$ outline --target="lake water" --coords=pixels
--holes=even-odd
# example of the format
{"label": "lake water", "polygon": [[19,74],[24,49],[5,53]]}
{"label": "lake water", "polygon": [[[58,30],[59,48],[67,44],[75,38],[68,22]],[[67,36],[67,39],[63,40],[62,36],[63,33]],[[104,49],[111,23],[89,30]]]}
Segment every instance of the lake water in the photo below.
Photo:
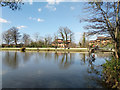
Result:
{"label": "lake water", "polygon": [[101,53],[95,54],[95,60],[90,60],[94,58],[90,58],[88,53],[68,53],[56,52],[58,53],[52,52],[17,52],[9,51],[11,52],[6,51],[2,51],[2,87],[5,88],[103,88],[104,86],[101,81],[101,76],[99,75],[99,71],[101,71],[101,64],[105,63],[105,59],[108,59],[111,54],[112,53]]}

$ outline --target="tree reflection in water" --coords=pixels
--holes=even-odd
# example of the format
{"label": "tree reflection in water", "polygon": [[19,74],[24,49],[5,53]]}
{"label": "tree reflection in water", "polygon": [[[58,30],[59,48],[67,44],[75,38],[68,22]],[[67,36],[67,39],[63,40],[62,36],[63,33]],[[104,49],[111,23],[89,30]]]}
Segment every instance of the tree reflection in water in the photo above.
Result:
{"label": "tree reflection in water", "polygon": [[[51,60],[54,60],[56,64],[57,63],[60,67],[61,68],[65,69],[63,68],[67,68],[73,63],[74,57],[74,53],[67,53],[69,52],[65,53],[58,52],[51,54],[53,53],[45,52],[44,53],[38,52],[40,53],[36,52],[5,52],[5,54],[4,52],[5,56],[3,56],[3,63],[9,67],[14,68],[18,68],[19,64],[21,63],[19,63],[22,59],[24,62],[24,64],[28,62],[32,59],[34,62],[39,63],[41,63],[38,61],[43,60],[49,60],[47,61]],[[52,56],[53,54],[54,56],[54,57]]]}
{"label": "tree reflection in water", "polygon": [[54,58],[55,56],[55,61],[57,61],[58,65],[59,63],[60,68],[64,69],[70,67],[71,64],[73,64],[74,56],[74,54],[72,53],[67,52],[63,53],[59,52],[56,52]]}
{"label": "tree reflection in water", "polygon": [[[78,53],[61,52],[57,52],[53,53],[49,52],[5,52],[3,58],[2,56],[3,60],[3,63],[8,66],[12,68],[17,68],[20,63],[20,61],[24,60],[23,61],[25,62],[23,62],[24,64],[30,61],[31,60],[32,60],[38,64],[38,62],[39,64],[41,60],[45,60],[49,61],[53,60],[55,63],[59,65],[59,67],[64,69],[70,67],[73,63],[76,57],[74,56]],[[88,72],[90,73],[94,72],[98,73],[97,70],[94,69],[97,67],[99,67],[93,64],[95,62],[95,58],[97,57],[94,57],[91,55],[84,53],[80,53],[79,56],[80,54],[80,58],[77,59],[80,59],[80,63],[82,63],[79,65],[87,65],[91,68],[88,68]],[[98,57],[96,58],[106,57],[110,56],[109,52],[108,54],[103,54],[103,53],[101,54],[94,54]]]}
{"label": "tree reflection in water", "polygon": [[[89,53],[82,53],[78,54],[80,55],[80,64],[83,65],[87,65],[88,66],[87,71],[89,74],[95,74],[100,75],[101,74],[102,66],[101,64],[103,63],[97,65],[95,62],[98,62],[102,59],[100,58],[104,58],[104,60],[108,58],[113,54],[108,52],[109,53],[104,52],[106,53],[102,52],[104,53],[91,53],[93,54]],[[100,60],[98,61],[95,60]],[[82,61],[82,62],[81,63],[81,61]]]}
{"label": "tree reflection in water", "polygon": [[[86,63],[86,56],[88,56],[84,53],[81,53],[79,54],[80,58],[80,65],[85,65]],[[81,63],[81,61],[82,61],[82,62]]]}
{"label": "tree reflection in water", "polygon": [[[104,60],[105,60],[108,58],[112,55],[112,53],[96,53],[96,54],[95,53],[89,54],[89,57],[87,58],[87,60],[89,63],[88,63],[88,67],[90,67],[90,68],[88,68],[88,73],[93,73],[93,74],[96,74],[101,76],[102,72],[101,71],[102,71],[102,64],[96,65],[95,62],[96,60],[98,60],[98,58],[103,58],[104,57]],[[96,58],[97,58],[97,59]],[[101,60],[101,59],[100,59]],[[94,64],[93,64],[94,63]]]}
{"label": "tree reflection in water", "polygon": [[45,60],[51,60],[52,56],[52,54],[48,52],[45,52],[45,56],[44,54]]}
{"label": "tree reflection in water", "polygon": [[85,53],[83,53],[81,59],[82,57],[82,59],[85,65]]}
{"label": "tree reflection in water", "polygon": [[[109,58],[110,54],[104,54],[105,53],[99,54],[95,54],[95,58],[93,55],[88,56],[90,55],[87,53],[79,53],[59,52],[53,53],[55,52],[3,52],[2,56],[3,64],[3,70],[9,70],[8,67],[11,69],[12,68],[17,68],[17,69],[10,73],[14,78],[15,74],[19,76],[20,78],[13,79],[21,81],[21,86],[23,82],[24,84],[24,80],[29,84],[28,87],[31,83],[28,82],[32,81],[36,82],[31,84],[36,85],[37,80],[41,85],[41,82],[43,82],[43,87],[45,83],[51,84],[52,81],[57,80],[54,82],[58,81],[58,86],[60,81],[62,84],[59,86],[64,86],[63,83],[65,79],[65,83],[69,82],[72,83],[74,82],[75,83],[69,86],[76,85],[76,87],[86,85],[84,86],[89,85],[94,87],[97,80],[102,78],[97,77],[99,76],[98,70],[101,67],[96,64],[102,64],[98,62],[102,60],[105,59],[100,57],[105,57],[105,55],[107,55]],[[5,74],[7,75],[4,75],[4,80],[6,80],[6,83],[12,83],[10,82],[8,82],[10,78],[12,80],[10,76],[9,78],[9,74]],[[72,75],[74,80],[69,79],[72,77]],[[104,63],[104,61],[101,62]],[[22,64],[23,66],[23,67],[21,66]],[[21,74],[24,73],[24,75]],[[8,79],[6,78],[7,76],[8,78]],[[7,65],[7,69],[6,67]],[[46,78],[46,82],[45,80]],[[49,62],[51,63],[48,63]],[[95,75],[96,74],[98,75]],[[6,85],[7,87],[7,84]]]}
{"label": "tree reflection in water", "polygon": [[17,52],[15,52],[11,54],[10,52],[6,52],[4,57],[2,57],[3,63],[8,66],[12,68],[17,68],[19,63],[18,56]]}
{"label": "tree reflection in water", "polygon": [[99,66],[94,65],[96,64],[92,64],[95,62],[96,58],[94,53],[93,53],[89,55],[88,62],[88,67],[91,67],[89,68],[88,69],[88,73],[92,73],[99,74],[99,70],[98,72],[99,69],[98,68]]}
{"label": "tree reflection in water", "polygon": [[[100,77],[102,68],[101,64],[98,64],[98,65],[94,62],[99,62],[95,60],[102,60],[97,58],[107,58],[112,54],[108,53],[91,53],[93,54],[89,53],[81,53],[79,54],[80,56],[80,65],[87,65],[87,72],[90,74],[97,74],[98,77],[99,75]],[[82,62],[81,63],[81,61],[82,61]]]}
{"label": "tree reflection in water", "polygon": [[[30,59],[33,54],[34,53],[22,52],[21,52],[23,56],[23,59],[24,63],[27,63]],[[21,56],[21,58],[22,58],[22,57]]]}

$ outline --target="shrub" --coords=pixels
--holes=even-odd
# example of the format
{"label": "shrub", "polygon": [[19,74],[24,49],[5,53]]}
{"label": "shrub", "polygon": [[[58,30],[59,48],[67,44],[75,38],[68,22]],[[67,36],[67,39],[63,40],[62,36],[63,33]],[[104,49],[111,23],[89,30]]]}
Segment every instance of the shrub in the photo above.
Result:
{"label": "shrub", "polygon": [[107,63],[103,64],[103,77],[105,82],[111,86],[109,87],[115,88],[119,88],[120,90],[120,60],[117,60],[113,57],[112,56],[110,60],[106,60],[106,62]]}
{"label": "shrub", "polygon": [[27,48],[23,47],[21,49],[22,52],[25,52],[25,49]]}

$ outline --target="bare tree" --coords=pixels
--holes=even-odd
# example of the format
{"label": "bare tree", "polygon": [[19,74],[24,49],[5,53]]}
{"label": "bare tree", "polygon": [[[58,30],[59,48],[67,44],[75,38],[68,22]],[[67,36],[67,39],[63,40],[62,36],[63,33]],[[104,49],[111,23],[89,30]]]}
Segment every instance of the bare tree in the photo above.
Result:
{"label": "bare tree", "polygon": [[34,34],[34,38],[37,43],[40,38],[40,34],[38,32]]}
{"label": "bare tree", "polygon": [[30,35],[29,35],[25,33],[23,34],[23,38],[22,38],[25,46],[28,45],[29,45],[30,41]]}
{"label": "bare tree", "polygon": [[86,26],[86,29],[89,29],[88,35],[101,34],[106,34],[112,37],[113,41],[114,41],[115,49],[115,54],[116,58],[120,58],[120,38],[119,40],[120,32],[120,1],[118,0],[115,2],[89,2],[89,4],[87,4],[87,9],[85,10],[89,10],[87,11],[91,13],[89,14],[90,16],[86,19],[83,20],[90,23],[89,24],[89,25]]}
{"label": "bare tree", "polygon": [[2,35],[3,40],[7,43],[5,44],[8,44],[9,45],[12,40],[11,36],[11,32],[12,31],[9,30],[5,31]]}
{"label": "bare tree", "polygon": [[44,44],[44,40],[40,39],[37,43],[39,47],[42,47]]}
{"label": "bare tree", "polygon": [[79,43],[80,49],[82,45],[80,41],[79,40]]}
{"label": "bare tree", "polygon": [[54,40],[55,48],[57,48],[58,44],[57,38],[58,40],[58,35],[54,34]]}
{"label": "bare tree", "polygon": [[[70,40],[70,43],[72,41],[72,36],[73,36],[73,34],[72,31],[69,28],[66,27],[61,27],[59,28],[58,32],[61,38],[63,39],[63,42],[65,47],[67,46],[67,48],[69,43],[68,40]],[[66,45],[66,46],[65,45]]]}
{"label": "bare tree", "polygon": [[83,33],[82,42],[82,46],[85,47],[86,45],[86,39],[85,32]]}
{"label": "bare tree", "polygon": [[63,39],[64,47],[65,45],[65,37],[63,29],[63,27],[60,27],[58,31],[58,33],[61,35],[59,36]]}
{"label": "bare tree", "polygon": [[25,4],[21,1],[23,0],[0,0],[0,6],[2,7],[6,7],[6,6],[13,10],[20,10],[21,9],[21,5]]}
{"label": "bare tree", "polygon": [[50,35],[46,35],[44,39],[44,43],[46,47],[47,45],[47,48],[49,44],[50,46],[52,42],[52,37]]}
{"label": "bare tree", "polygon": [[19,30],[18,32],[18,28],[14,27],[13,27],[9,29],[11,33],[11,37],[15,44],[16,46],[17,44],[17,43],[19,40],[21,36]]}

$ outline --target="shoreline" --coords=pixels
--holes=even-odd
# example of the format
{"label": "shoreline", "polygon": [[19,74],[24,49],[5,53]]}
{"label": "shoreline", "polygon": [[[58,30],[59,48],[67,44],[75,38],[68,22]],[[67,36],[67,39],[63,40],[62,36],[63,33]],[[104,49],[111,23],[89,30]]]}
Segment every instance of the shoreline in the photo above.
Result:
{"label": "shoreline", "polygon": [[[52,48],[25,48],[25,51],[59,51],[70,52],[74,51],[75,52],[88,52],[88,49],[86,48],[69,48],[71,49],[65,48],[67,49],[61,48],[56,48],[58,49]],[[0,48],[1,51],[21,51],[21,48]]]}
{"label": "shoreline", "polygon": [[[89,49],[87,48],[69,48],[71,49],[65,48],[67,49],[61,48],[56,48],[58,49],[52,48],[25,48],[25,51],[56,51],[69,52],[89,52]],[[0,51],[21,51],[21,48],[0,48]],[[113,50],[106,50],[102,49],[103,51],[101,52],[113,52]]]}

